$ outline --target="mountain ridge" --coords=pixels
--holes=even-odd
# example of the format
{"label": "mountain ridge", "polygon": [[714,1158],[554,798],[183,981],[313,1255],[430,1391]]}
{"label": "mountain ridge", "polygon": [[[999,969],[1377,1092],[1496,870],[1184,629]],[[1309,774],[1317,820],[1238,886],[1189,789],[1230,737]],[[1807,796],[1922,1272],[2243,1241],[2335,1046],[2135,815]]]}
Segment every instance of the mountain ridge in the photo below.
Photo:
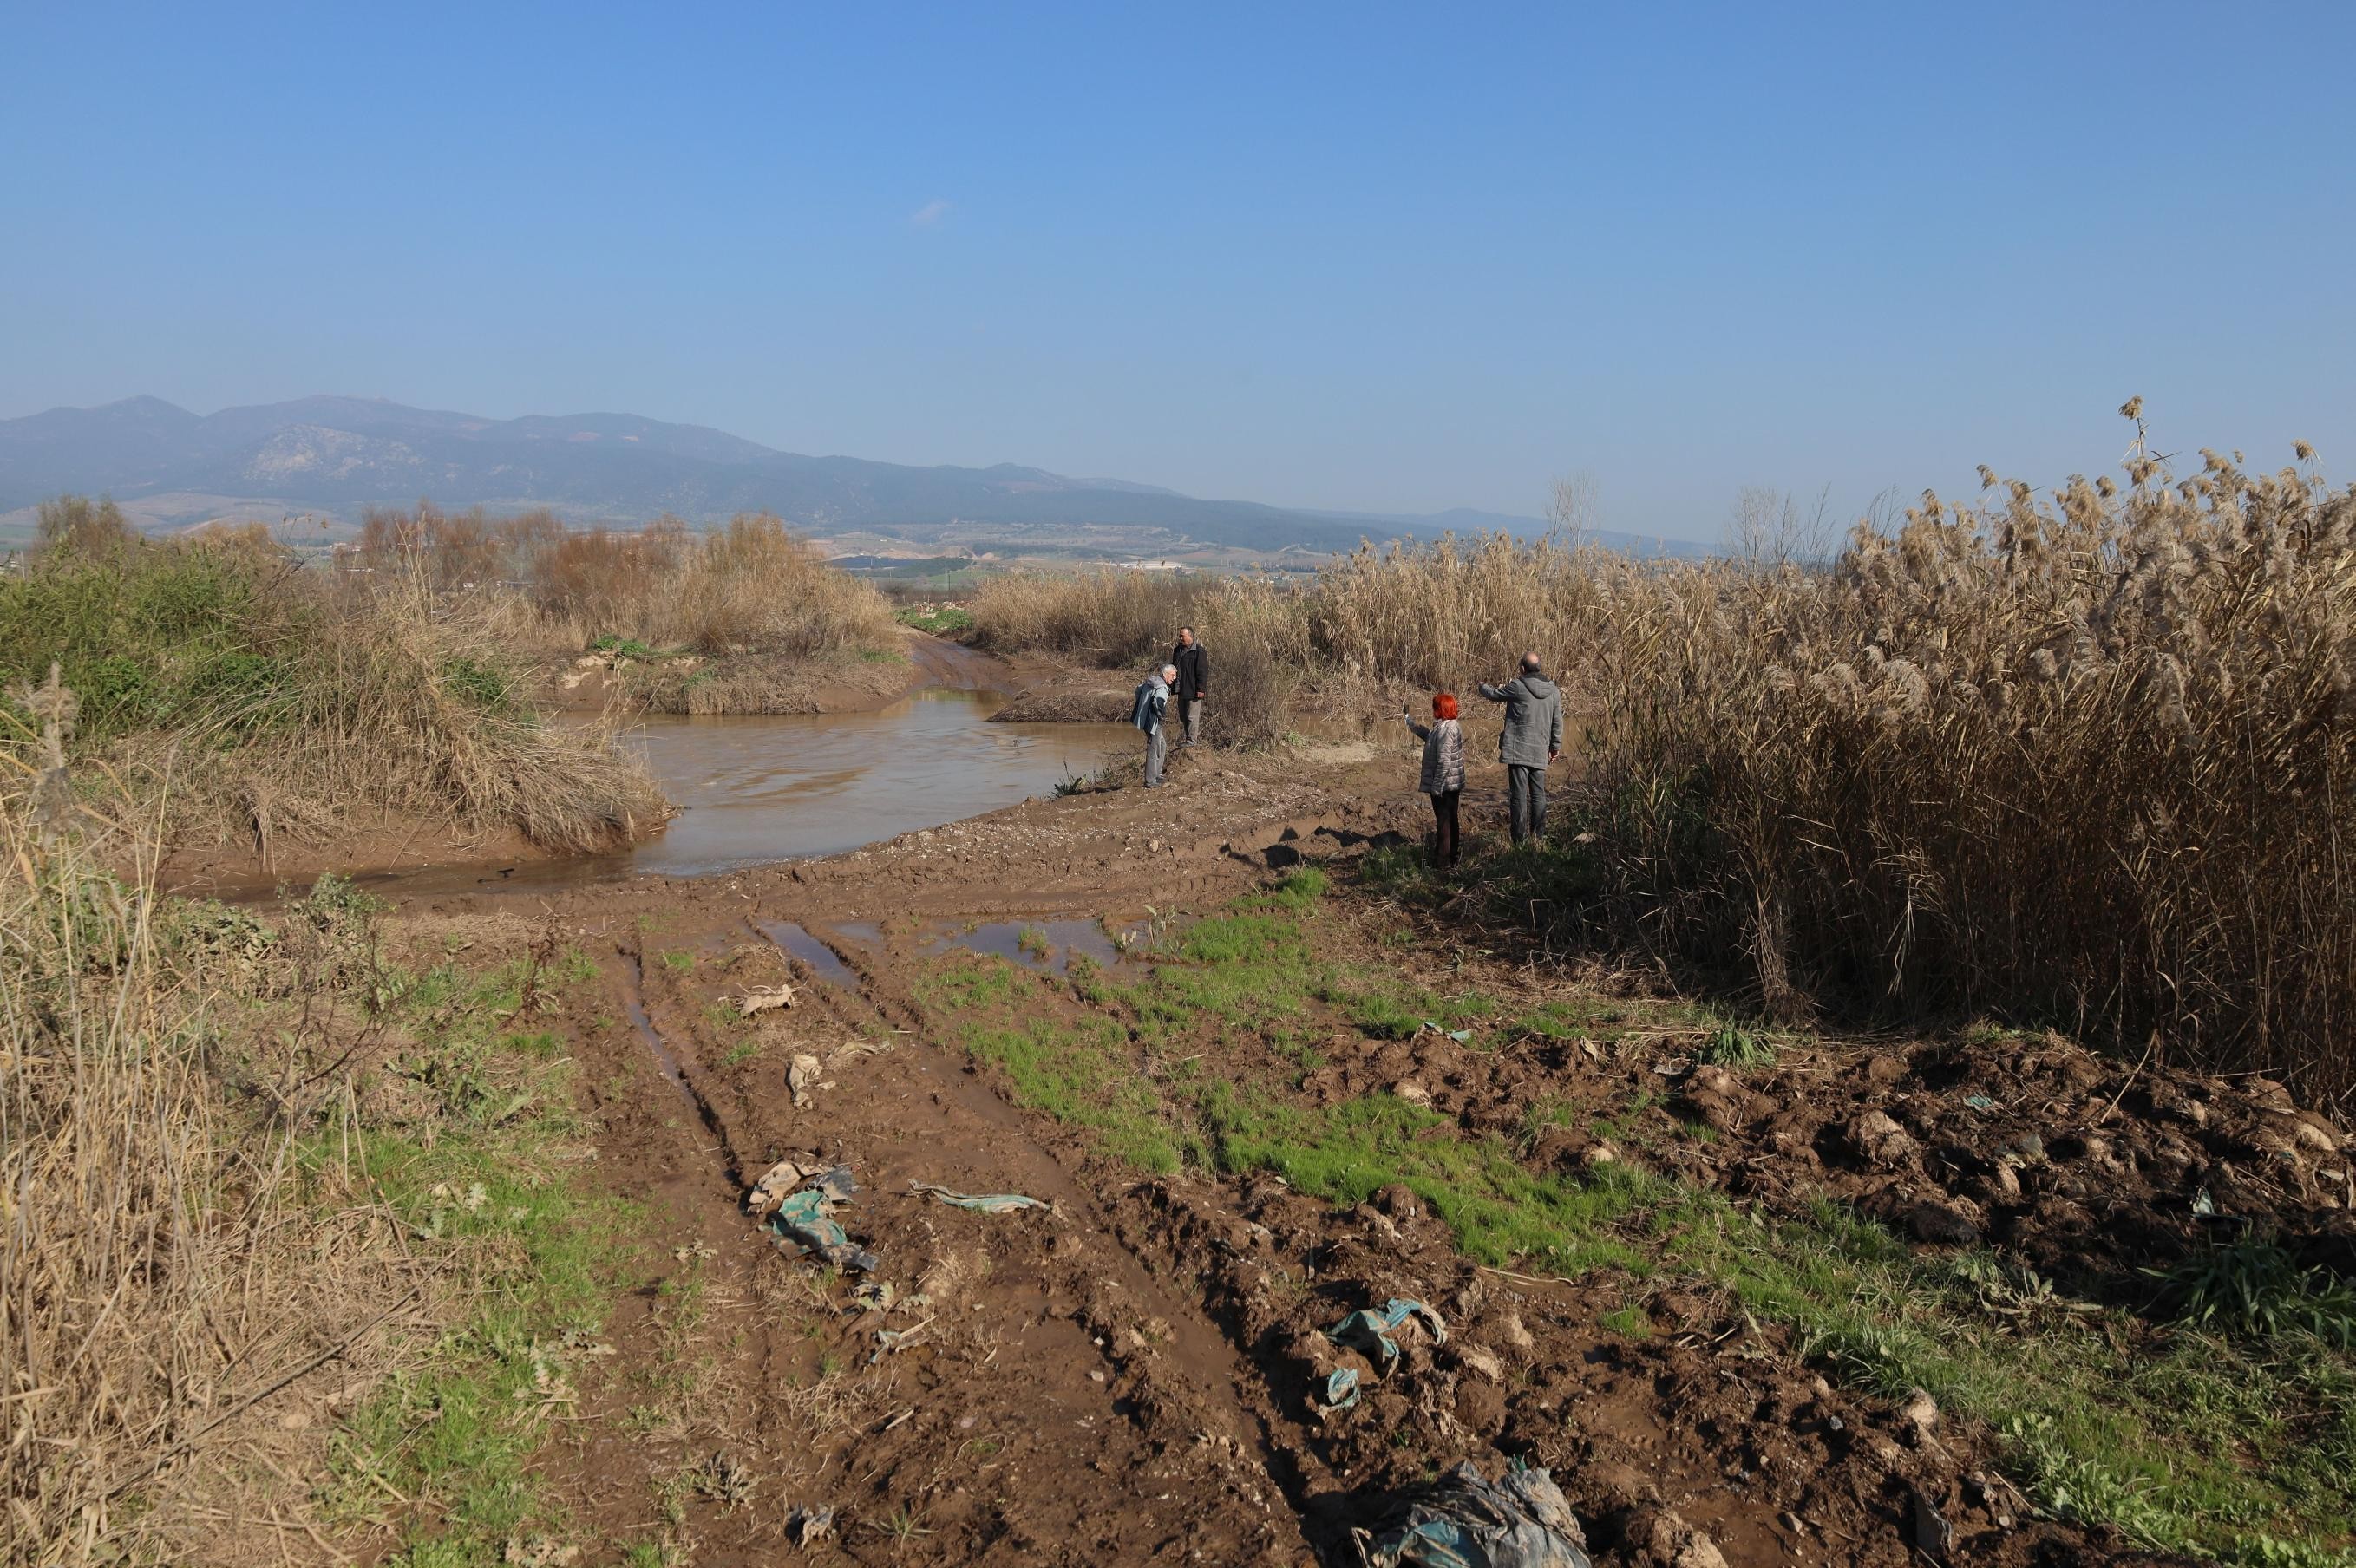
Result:
{"label": "mountain ridge", "polygon": [[[665,513],[708,524],[742,511],[772,511],[805,530],[919,537],[954,527],[1156,529],[1205,546],[1347,550],[1364,538],[1430,537],[1470,521],[1525,533],[1544,529],[1542,521],[1461,509],[1434,515],[1327,511],[1190,496],[1164,487],[1110,478],[1074,478],[1024,464],[916,465],[781,451],[710,427],[669,423],[627,413],[531,414],[506,420],[348,396],[320,395],[199,414],[142,394],[89,409],[60,407],[0,422],[0,513],[61,493],[107,493],[124,502],[165,495],[220,502],[223,512],[267,504],[353,515],[369,505],[545,506],[575,521],[637,522]],[[1699,547],[1626,537],[1639,553],[1692,553]]]}

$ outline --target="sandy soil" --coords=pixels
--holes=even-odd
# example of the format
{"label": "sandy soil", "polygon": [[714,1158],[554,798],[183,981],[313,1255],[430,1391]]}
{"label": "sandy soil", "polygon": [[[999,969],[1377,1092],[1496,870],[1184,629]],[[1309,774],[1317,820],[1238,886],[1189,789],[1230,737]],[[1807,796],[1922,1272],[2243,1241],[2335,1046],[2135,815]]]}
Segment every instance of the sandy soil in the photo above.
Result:
{"label": "sandy soil", "polygon": [[[1924,1508],[1954,1530],[1949,1562],[2040,1565],[2139,1560],[2083,1530],[2037,1521],[1990,1464],[1987,1435],[1829,1384],[1784,1329],[1761,1327],[1705,1289],[1653,1291],[1648,1338],[1613,1331],[1582,1285],[1475,1266],[1405,1188],[1341,1211],[1269,1177],[1139,1176],[971,1067],[919,995],[947,923],[1076,917],[1117,931],[1150,916],[1204,913],[1302,858],[1335,864],[1422,830],[1410,764],[1396,756],[1310,767],[1295,756],[1237,760],[1186,753],[1165,791],[1110,790],[1037,802],[822,862],[526,900],[469,894],[412,904],[401,917],[420,931],[562,932],[602,959],[606,1022],[575,1040],[602,1132],[601,1178],[652,1206],[658,1275],[701,1283],[694,1314],[658,1289],[623,1304],[605,1375],[541,1462],[577,1520],[613,1541],[648,1538],[660,1494],[696,1563],[1350,1563],[1349,1531],[1435,1467],[1523,1458],[1553,1467],[1603,1564],[1914,1562]],[[2233,1200],[2347,1260],[2356,1254],[2337,1132],[2259,1081],[2230,1085],[2134,1071],[2054,1039],[1973,1059],[1919,1045],[1828,1047],[1738,1082],[1665,1040],[1630,1056],[1542,1040],[1484,1054],[1431,1035],[1382,1041],[1339,1030],[1299,1093],[1313,1104],[1410,1082],[1469,1131],[1509,1127],[1539,1093],[1618,1108],[1649,1084],[1655,1115],[1699,1117],[1722,1136],[1674,1156],[1678,1174],[1769,1207],[1821,1187],[1933,1242],[1971,1230],[2032,1261],[2089,1257],[2123,1271],[2190,1244],[2184,1186],[2237,1179]],[[746,1188],[778,1160],[850,1167],[862,1189],[840,1216],[898,1297],[886,1311],[863,1308],[848,1276],[787,1254],[745,1211]],[[1320,1420],[1303,1392],[1345,1359],[1317,1331],[1351,1308],[1400,1296],[1434,1304],[1454,1328],[1446,1348],[1421,1343],[1347,1415]],[[948,1206],[911,1185],[1034,1197],[1052,1207],[991,1215]],[[1536,1169],[1590,1160],[1593,1138],[1566,1130],[1529,1151]],[[1502,795],[1493,768],[1474,771],[1468,826],[1494,834]],[[743,1024],[733,999],[778,983],[798,987],[798,1005]],[[833,1509],[834,1535],[788,1556],[797,1508]],[[2051,1141],[2031,1171],[1998,1154],[2040,1128]],[[823,1068],[798,1105],[785,1069],[805,1052]],[[1517,983],[1512,958],[1475,958],[1501,992]],[[648,1393],[692,1367],[691,1397]]]}

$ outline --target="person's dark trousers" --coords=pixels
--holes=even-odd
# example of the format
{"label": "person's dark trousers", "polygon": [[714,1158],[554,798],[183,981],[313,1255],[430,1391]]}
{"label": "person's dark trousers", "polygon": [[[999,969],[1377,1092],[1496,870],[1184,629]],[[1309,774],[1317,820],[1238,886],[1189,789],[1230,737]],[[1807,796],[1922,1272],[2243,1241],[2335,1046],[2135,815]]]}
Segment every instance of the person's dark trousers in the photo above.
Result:
{"label": "person's dark trousers", "polygon": [[1543,837],[1547,803],[1544,767],[1508,763],[1510,834],[1514,842],[1519,844],[1527,837]]}
{"label": "person's dark trousers", "polygon": [[1456,865],[1461,855],[1460,792],[1452,790],[1434,794],[1430,797],[1435,817],[1433,864],[1437,869],[1447,869]]}

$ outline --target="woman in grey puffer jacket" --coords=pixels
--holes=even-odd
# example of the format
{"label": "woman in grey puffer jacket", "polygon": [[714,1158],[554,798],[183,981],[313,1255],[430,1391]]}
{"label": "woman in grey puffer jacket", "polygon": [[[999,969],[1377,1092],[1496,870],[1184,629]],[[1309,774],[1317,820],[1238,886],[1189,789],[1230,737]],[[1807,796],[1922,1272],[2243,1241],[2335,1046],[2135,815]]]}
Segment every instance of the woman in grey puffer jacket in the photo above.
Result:
{"label": "woman in grey puffer jacket", "polygon": [[1464,757],[1457,699],[1451,692],[1440,692],[1433,697],[1434,721],[1429,728],[1417,724],[1404,709],[1401,717],[1414,734],[1424,741],[1419,791],[1430,797],[1436,825],[1433,855],[1434,866],[1444,870],[1456,865],[1461,856],[1460,800],[1464,783]]}

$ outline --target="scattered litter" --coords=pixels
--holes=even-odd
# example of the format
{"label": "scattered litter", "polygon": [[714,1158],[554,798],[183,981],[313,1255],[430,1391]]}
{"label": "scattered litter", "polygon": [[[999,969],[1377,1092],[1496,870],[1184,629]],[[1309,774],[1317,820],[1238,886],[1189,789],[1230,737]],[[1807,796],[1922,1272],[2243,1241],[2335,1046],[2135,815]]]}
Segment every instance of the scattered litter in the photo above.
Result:
{"label": "scattered litter", "polygon": [[1436,1310],[1422,1302],[1392,1297],[1382,1309],[1366,1308],[1353,1313],[1327,1331],[1327,1337],[1342,1346],[1356,1349],[1377,1362],[1378,1375],[1387,1375],[1400,1356],[1399,1347],[1392,1337],[1413,1320],[1420,1320],[1435,1344],[1445,1344],[1448,1337],[1443,1321]]}
{"label": "scattered litter", "polygon": [[748,1019],[768,1010],[794,1007],[795,987],[789,984],[751,987],[736,1003],[741,1017]]}
{"label": "scattered litter", "polygon": [[1996,1109],[1998,1102],[1987,1094],[1974,1093],[1964,1096],[1964,1104],[1975,1110],[1987,1111]]}
{"label": "scattered litter", "polygon": [[1322,1397],[1313,1401],[1316,1412],[1322,1418],[1354,1407],[1359,1401],[1359,1374],[1355,1369],[1344,1368],[1331,1372],[1324,1381]]}
{"label": "scattered litter", "polygon": [[718,1250],[699,1238],[692,1242],[674,1249],[672,1253],[674,1260],[681,1264],[699,1263],[718,1256]]}
{"label": "scattered litter", "polygon": [[851,1293],[851,1303],[862,1310],[879,1313],[888,1311],[896,1300],[896,1288],[888,1281],[870,1280],[859,1284]]}
{"label": "scattered litter", "polygon": [[952,1206],[993,1214],[1032,1208],[1049,1209],[1048,1203],[1021,1194],[993,1194],[971,1195],[954,1191],[944,1187],[922,1182],[911,1182],[912,1189],[917,1193],[929,1194]]}
{"label": "scattered litter", "polygon": [[879,1348],[871,1355],[868,1365],[874,1365],[885,1355],[903,1349],[918,1337],[934,1319],[929,1317],[906,1329],[878,1329],[874,1336]]}
{"label": "scattered litter", "polygon": [[765,1219],[776,1211],[788,1194],[807,1178],[820,1173],[817,1168],[805,1168],[791,1160],[780,1160],[759,1179],[748,1195],[747,1207],[756,1219]]}
{"label": "scattered litter", "polygon": [[1420,1022],[1418,1032],[1428,1032],[1443,1035],[1456,1043],[1464,1043],[1472,1038],[1472,1030],[1469,1029],[1448,1030],[1436,1021],[1427,1019]]}
{"label": "scattered litter", "polygon": [[787,1072],[787,1082],[796,1108],[807,1108],[811,1103],[811,1091],[816,1088],[831,1086],[819,1082],[825,1069],[817,1056],[800,1052],[793,1057]]}
{"label": "scattered litter", "polygon": [[1520,1467],[1516,1462],[1493,1484],[1484,1480],[1476,1467],[1467,1463],[1435,1483],[1415,1488],[1403,1497],[1404,1509],[1391,1521],[1376,1531],[1353,1530],[1361,1562],[1372,1568],[1590,1568],[1581,1526],[1547,1469]]}
{"label": "scattered litter", "polygon": [[790,1543],[804,1547],[834,1535],[835,1511],[831,1507],[796,1507],[788,1515],[785,1526],[786,1537]]}
{"label": "scattered litter", "polygon": [[874,1253],[851,1244],[841,1226],[830,1216],[832,1207],[846,1200],[858,1190],[848,1166],[840,1166],[809,1178],[810,1184],[783,1198],[767,1218],[768,1226],[785,1241],[797,1244],[800,1251],[819,1255],[836,1266],[871,1273],[880,1262]]}
{"label": "scattered litter", "polygon": [[828,1070],[832,1071],[848,1061],[869,1056],[878,1056],[888,1053],[894,1048],[893,1042],[857,1040],[846,1043],[836,1050],[827,1063]]}

